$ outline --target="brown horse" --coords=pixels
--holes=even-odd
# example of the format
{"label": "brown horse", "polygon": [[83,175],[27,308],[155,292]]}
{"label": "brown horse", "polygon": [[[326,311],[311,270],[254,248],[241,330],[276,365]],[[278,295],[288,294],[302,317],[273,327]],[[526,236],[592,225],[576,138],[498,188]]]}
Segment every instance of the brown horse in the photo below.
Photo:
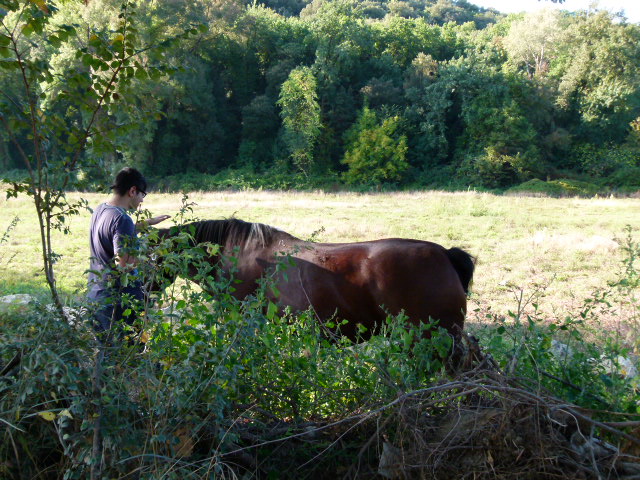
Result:
{"label": "brown horse", "polygon": [[[395,238],[355,243],[317,243],[304,241],[273,227],[232,218],[223,220],[210,220],[159,230],[159,237],[175,236],[181,231],[190,232],[194,244],[209,242],[220,246],[220,254],[207,259],[210,264],[219,264],[221,275],[228,275],[232,265],[228,257],[235,257],[233,276],[239,281],[235,286],[234,296],[241,299],[255,292],[260,278],[272,272],[278,296],[273,295],[272,300],[281,307],[289,306],[295,311],[302,311],[312,307],[319,319],[325,321],[334,318],[348,320],[340,332],[353,340],[357,337],[360,323],[370,333],[383,323],[388,313],[395,315],[403,310],[413,324],[431,319],[435,320],[456,337],[461,333],[466,314],[466,296],[474,271],[474,258],[459,248],[446,249],[438,244],[419,240]],[[276,265],[283,262],[283,255],[287,260],[285,269],[276,269]]]}

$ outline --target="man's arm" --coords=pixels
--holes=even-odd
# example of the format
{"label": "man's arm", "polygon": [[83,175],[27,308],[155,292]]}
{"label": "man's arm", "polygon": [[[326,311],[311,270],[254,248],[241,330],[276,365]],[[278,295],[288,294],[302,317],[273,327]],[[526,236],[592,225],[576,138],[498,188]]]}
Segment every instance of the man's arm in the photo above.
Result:
{"label": "man's arm", "polygon": [[126,270],[133,270],[140,260],[134,255],[137,248],[136,230],[132,218],[124,214],[118,218],[113,237],[114,258],[117,266]]}
{"label": "man's arm", "polygon": [[161,222],[170,218],[172,216],[168,215],[159,215],[161,216],[154,217],[147,219],[138,221],[136,224],[136,229],[139,230],[144,229],[147,227],[155,225]]}
{"label": "man's arm", "polygon": [[139,259],[133,256],[126,253],[119,253],[116,257],[116,262],[118,266],[126,270],[130,270],[134,268],[138,265]]}

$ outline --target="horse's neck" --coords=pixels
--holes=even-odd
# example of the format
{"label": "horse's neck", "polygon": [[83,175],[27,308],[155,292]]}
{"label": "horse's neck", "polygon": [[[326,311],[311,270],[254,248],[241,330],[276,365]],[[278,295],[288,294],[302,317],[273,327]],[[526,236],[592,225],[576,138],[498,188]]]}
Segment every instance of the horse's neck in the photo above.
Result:
{"label": "horse's neck", "polygon": [[282,231],[276,231],[272,238],[272,242],[270,244],[270,248],[277,250],[284,248],[290,249],[291,248],[298,248],[303,246],[308,243],[294,236]]}

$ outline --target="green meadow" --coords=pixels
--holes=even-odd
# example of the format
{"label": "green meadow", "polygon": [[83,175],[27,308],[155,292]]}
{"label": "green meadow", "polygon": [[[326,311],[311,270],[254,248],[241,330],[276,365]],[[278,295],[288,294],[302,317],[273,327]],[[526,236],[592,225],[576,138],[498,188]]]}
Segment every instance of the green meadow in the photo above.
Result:
{"label": "green meadow", "polygon": [[[578,308],[590,294],[615,279],[620,271],[626,227],[631,225],[631,235],[637,239],[640,214],[640,198],[554,198],[496,195],[471,191],[454,193],[438,192],[372,193],[366,194],[309,192],[227,191],[223,192],[190,192],[187,201],[193,204],[192,218],[213,219],[234,216],[244,220],[269,224],[302,238],[323,242],[355,242],[390,237],[416,238],[464,248],[478,258],[470,306],[469,321],[491,312],[502,315],[534,303],[550,320],[561,318]],[[0,294],[46,292],[40,248],[38,226],[33,206],[27,198],[7,199],[2,195],[1,204],[0,232],[4,233],[14,218],[20,219],[0,247]],[[57,265],[57,283],[67,298],[83,295],[89,253],[87,236],[90,211],[70,219],[71,234],[54,233],[55,252],[62,256]],[[154,215],[171,214],[174,218],[160,226],[170,226],[181,206],[182,195],[151,192],[142,206]],[[92,207],[107,199],[109,195],[92,193],[70,193],[69,199],[85,198]]]}

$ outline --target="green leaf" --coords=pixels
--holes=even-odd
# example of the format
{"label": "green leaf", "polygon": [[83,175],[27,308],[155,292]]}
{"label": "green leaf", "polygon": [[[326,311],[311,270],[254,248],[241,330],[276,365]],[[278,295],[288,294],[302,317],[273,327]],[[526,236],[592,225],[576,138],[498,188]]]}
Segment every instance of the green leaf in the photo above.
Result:
{"label": "green leaf", "polygon": [[16,60],[3,60],[5,61],[0,61],[0,68],[3,69],[8,70],[12,70],[19,69],[19,62]]}
{"label": "green leaf", "polygon": [[273,302],[269,302],[266,315],[267,319],[271,321],[275,318],[276,314],[277,314],[278,308]]}
{"label": "green leaf", "polygon": [[90,46],[96,47],[100,45],[101,45],[101,41],[99,37],[95,34],[91,34],[88,42]]}
{"label": "green leaf", "polygon": [[56,418],[56,414],[53,412],[47,411],[43,411],[45,412],[38,412],[38,415],[45,420],[50,422],[54,420]]}
{"label": "green leaf", "polygon": [[32,24],[30,23],[28,23],[24,25],[22,29],[22,33],[26,36],[30,36],[34,32],[34,28]]}

